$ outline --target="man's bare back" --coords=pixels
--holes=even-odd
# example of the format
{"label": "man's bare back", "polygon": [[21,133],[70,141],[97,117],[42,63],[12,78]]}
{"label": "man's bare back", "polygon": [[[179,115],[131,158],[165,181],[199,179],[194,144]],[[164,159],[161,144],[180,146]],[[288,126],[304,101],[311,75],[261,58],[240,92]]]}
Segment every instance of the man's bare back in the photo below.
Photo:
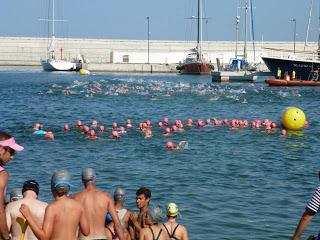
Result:
{"label": "man's bare back", "polygon": [[[95,171],[91,168],[87,168],[82,171],[82,181],[85,187],[85,189],[78,193],[74,194],[73,198],[77,201],[83,206],[85,213],[86,219],[87,217],[90,227],[90,234],[88,238],[93,239],[106,239],[105,222],[106,216],[109,211],[110,214],[114,222],[116,231],[118,235],[120,240],[124,239],[123,231],[116,211],[111,197],[108,193],[102,191],[96,188],[95,184],[96,176]],[[79,238],[83,237],[81,233],[79,233]]]}
{"label": "man's bare back", "polygon": [[[73,199],[79,202],[83,206],[90,228],[90,237],[96,237],[101,238],[103,235],[105,238],[105,218],[109,208],[109,203],[111,200],[110,196],[106,193],[95,188],[91,189],[86,189],[73,195]],[[78,237],[83,237],[80,233]]]}
{"label": "man's bare back", "polygon": [[37,239],[30,228],[27,224],[25,219],[19,210],[21,204],[25,204],[29,207],[31,212],[34,217],[35,222],[42,227],[44,218],[45,210],[48,204],[39,200],[31,198],[23,198],[23,199],[9,203],[6,207],[6,216],[7,220],[8,228],[11,234],[12,240],[19,240],[20,236],[24,235],[24,239],[29,240],[35,240]]}

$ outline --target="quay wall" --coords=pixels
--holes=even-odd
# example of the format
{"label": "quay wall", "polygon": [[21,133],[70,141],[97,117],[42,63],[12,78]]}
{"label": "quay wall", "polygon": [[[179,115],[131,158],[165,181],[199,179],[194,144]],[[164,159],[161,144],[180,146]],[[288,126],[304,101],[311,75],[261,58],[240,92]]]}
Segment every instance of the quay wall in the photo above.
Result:
{"label": "quay wall", "polygon": [[[150,67],[147,63],[152,64],[152,71],[157,72],[176,71],[175,66],[182,61],[189,51],[196,46],[196,42],[149,40],[149,52],[148,49],[148,40],[98,39],[63,39],[57,38],[55,42],[55,50],[57,58],[65,58],[72,59],[79,55],[88,60],[87,69],[94,71],[150,71]],[[0,66],[20,66],[41,67],[40,60],[47,58],[47,48],[51,42],[46,38],[20,37],[0,37]],[[226,64],[235,54],[236,42],[232,41],[203,41],[203,47],[204,57],[208,58],[215,66],[217,57],[222,64]],[[282,49],[287,49],[286,55],[292,54],[293,46],[293,42],[255,42],[255,59],[254,57],[253,44],[248,41],[247,48],[248,60],[257,63],[262,63],[261,55],[266,55],[271,54],[273,48]],[[302,51],[304,47],[304,42],[296,42],[296,52]],[[243,42],[238,42],[238,52],[241,56],[244,47]],[[309,43],[308,49],[316,49],[318,43]]]}

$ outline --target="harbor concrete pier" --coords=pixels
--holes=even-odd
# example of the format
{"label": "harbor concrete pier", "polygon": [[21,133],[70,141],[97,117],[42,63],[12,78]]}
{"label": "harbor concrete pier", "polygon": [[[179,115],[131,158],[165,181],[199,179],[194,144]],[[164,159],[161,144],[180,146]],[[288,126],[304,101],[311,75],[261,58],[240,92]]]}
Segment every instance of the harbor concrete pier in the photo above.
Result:
{"label": "harbor concrete pier", "polygon": [[[149,52],[148,49],[148,40],[128,40],[106,39],[68,39],[56,38],[56,57],[71,59],[81,56],[87,60],[86,68],[91,71],[126,72],[177,72],[176,67],[184,58],[190,50],[196,46],[196,42],[152,40],[149,43]],[[20,37],[0,37],[0,66],[8,67],[41,68],[40,59],[47,59],[47,48],[50,41],[46,38]],[[209,59],[215,67],[218,58],[221,65],[229,63],[230,58],[234,57],[236,43],[233,41],[203,41],[203,47],[204,57]],[[261,55],[274,48],[287,49],[293,49],[293,42],[255,42],[255,54],[254,56],[253,45],[249,42],[247,46],[248,61],[261,63],[261,69],[264,66],[261,59]],[[304,42],[296,42],[296,52],[302,51],[304,46]],[[317,48],[317,43],[309,43],[308,48],[313,49]],[[239,42],[238,45],[239,52],[243,47],[243,43]]]}

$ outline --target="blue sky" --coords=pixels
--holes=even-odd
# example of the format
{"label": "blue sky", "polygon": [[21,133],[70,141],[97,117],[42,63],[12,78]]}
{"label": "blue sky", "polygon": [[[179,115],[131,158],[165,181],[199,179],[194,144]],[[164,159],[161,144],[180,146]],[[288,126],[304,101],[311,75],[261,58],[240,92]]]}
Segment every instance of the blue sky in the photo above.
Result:
{"label": "blue sky", "polygon": [[[190,40],[194,39],[196,27],[194,20],[186,19],[196,14],[196,8],[197,0],[75,0],[55,0],[56,6],[56,17],[69,20],[64,23],[56,23],[56,35],[65,37],[78,38],[133,39],[147,39],[147,22],[146,17],[150,16],[150,39],[159,40]],[[256,40],[273,41],[292,41],[294,25],[289,19],[296,18],[297,30],[297,41],[304,41],[305,37],[311,0],[253,0],[254,24]],[[30,36],[39,37],[47,35],[46,24],[37,19],[47,17],[48,0],[1,0],[0,17],[0,36]],[[204,13],[208,20],[204,25],[203,36],[204,40],[235,40],[235,19],[239,3],[245,0],[203,0],[205,8]],[[314,6],[309,41],[317,41],[317,35],[319,7],[319,1],[314,0]],[[244,15],[240,13],[242,21]]]}

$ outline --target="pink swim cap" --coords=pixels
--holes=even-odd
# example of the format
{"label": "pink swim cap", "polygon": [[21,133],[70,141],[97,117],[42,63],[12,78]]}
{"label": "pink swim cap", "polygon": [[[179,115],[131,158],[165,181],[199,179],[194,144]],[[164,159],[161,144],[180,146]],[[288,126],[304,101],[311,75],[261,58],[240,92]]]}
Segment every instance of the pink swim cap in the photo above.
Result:
{"label": "pink swim cap", "polygon": [[166,147],[169,149],[173,149],[174,147],[173,143],[170,141],[169,141],[166,143]]}
{"label": "pink swim cap", "polygon": [[113,122],[112,126],[113,128],[117,128],[117,123],[115,122]]}
{"label": "pink swim cap", "polygon": [[211,121],[212,120],[208,119],[206,121],[206,125],[209,125]]}
{"label": "pink swim cap", "polygon": [[161,127],[163,127],[163,123],[162,122],[158,122],[158,126]]}
{"label": "pink swim cap", "polygon": [[164,117],[163,120],[164,123],[168,124],[169,122],[169,121],[168,117]]}
{"label": "pink swim cap", "polygon": [[84,132],[87,133],[89,132],[90,128],[86,125],[84,125],[83,128]]}
{"label": "pink swim cap", "polygon": [[119,137],[118,132],[114,130],[111,132],[112,136],[112,137],[117,138]]}
{"label": "pink swim cap", "polygon": [[100,131],[104,131],[105,129],[104,125],[100,125],[99,128]]}
{"label": "pink swim cap", "polygon": [[90,136],[94,136],[95,134],[95,130],[91,129],[90,132]]}
{"label": "pink swim cap", "polygon": [[79,119],[76,123],[77,128],[78,127],[82,126],[82,123]]}
{"label": "pink swim cap", "polygon": [[126,122],[127,124],[131,124],[132,123],[130,119],[129,118]]}
{"label": "pink swim cap", "polygon": [[171,129],[170,131],[170,128],[165,128],[165,133],[170,133]]}
{"label": "pink swim cap", "polygon": [[66,131],[70,130],[69,125],[68,124],[64,124],[64,130]]}
{"label": "pink swim cap", "polygon": [[119,131],[123,132],[124,130],[125,132],[125,128],[122,126],[120,126]]}
{"label": "pink swim cap", "polygon": [[177,126],[175,125],[173,125],[172,128],[173,131],[177,131]]}

